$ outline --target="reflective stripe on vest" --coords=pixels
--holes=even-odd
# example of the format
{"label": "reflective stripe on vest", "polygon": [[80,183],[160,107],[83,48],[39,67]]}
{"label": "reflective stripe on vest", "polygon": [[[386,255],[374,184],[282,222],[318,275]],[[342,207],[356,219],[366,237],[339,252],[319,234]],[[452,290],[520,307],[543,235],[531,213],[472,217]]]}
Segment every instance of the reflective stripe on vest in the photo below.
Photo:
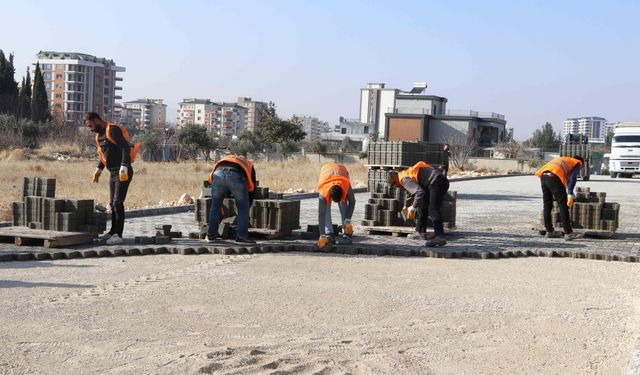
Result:
{"label": "reflective stripe on vest", "polygon": [[398,181],[402,187],[402,180],[407,177],[413,181],[419,184],[418,179],[419,171],[423,168],[434,169],[432,166],[425,162],[419,160],[414,166],[407,169],[398,173]]}
{"label": "reflective stripe on vest", "polygon": [[340,202],[344,203],[346,200],[350,186],[350,180],[348,171],[345,166],[337,163],[328,163],[321,168],[317,188],[320,194],[325,200],[329,204],[331,200],[330,191],[333,186],[339,186],[342,191]]}
{"label": "reflective stripe on vest", "polygon": [[209,183],[212,184],[212,178],[213,174],[218,167],[220,163],[224,162],[228,162],[233,163],[241,167],[245,174],[248,190],[250,192],[254,192],[255,188],[252,178],[253,165],[246,157],[231,155],[229,155],[224,157],[216,163],[212,171],[209,176]]}

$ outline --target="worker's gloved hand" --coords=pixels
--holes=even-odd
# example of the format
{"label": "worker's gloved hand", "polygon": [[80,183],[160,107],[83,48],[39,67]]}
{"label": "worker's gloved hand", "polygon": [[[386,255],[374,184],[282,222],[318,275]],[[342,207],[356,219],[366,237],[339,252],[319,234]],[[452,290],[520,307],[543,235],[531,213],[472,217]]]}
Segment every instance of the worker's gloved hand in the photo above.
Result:
{"label": "worker's gloved hand", "polygon": [[128,167],[126,166],[121,166],[119,170],[119,179],[121,182],[125,182],[129,179],[128,172]]}
{"label": "worker's gloved hand", "polygon": [[329,243],[329,240],[327,236],[325,235],[321,235],[318,240],[317,245],[318,250],[322,251],[323,250],[326,248]]}
{"label": "worker's gloved hand", "polygon": [[96,168],[96,169],[93,174],[92,178],[92,182],[94,183],[98,183],[99,181],[100,176],[102,171],[100,168]]}
{"label": "worker's gloved hand", "polygon": [[568,208],[572,208],[574,201],[574,196],[571,194],[569,194],[567,198],[567,206]]}
{"label": "worker's gloved hand", "polygon": [[351,236],[353,233],[353,227],[350,219],[345,219],[345,220],[343,223],[343,233],[347,235],[347,236]]}
{"label": "worker's gloved hand", "polygon": [[414,220],[416,216],[417,210],[415,207],[411,206],[407,209],[407,219],[410,220]]}

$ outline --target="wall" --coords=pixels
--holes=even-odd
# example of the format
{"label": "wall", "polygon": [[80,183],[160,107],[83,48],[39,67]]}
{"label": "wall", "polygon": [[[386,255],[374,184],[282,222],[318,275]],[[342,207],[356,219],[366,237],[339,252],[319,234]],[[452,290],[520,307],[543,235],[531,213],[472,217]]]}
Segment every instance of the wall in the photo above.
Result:
{"label": "wall", "polygon": [[512,159],[502,159],[480,158],[469,158],[469,162],[477,169],[485,168],[488,169],[496,170],[503,173],[510,172],[514,172],[531,173],[535,172],[538,168],[533,168],[528,166],[526,162],[520,164],[518,160]]}
{"label": "wall", "polygon": [[323,163],[336,162],[342,163],[349,164],[355,163],[360,161],[359,154],[326,154],[322,155],[311,153],[306,153],[306,158],[311,161],[318,161]]}
{"label": "wall", "polygon": [[466,142],[470,127],[473,123],[467,120],[455,120],[429,119],[429,136],[428,141],[435,142],[461,144]]}
{"label": "wall", "polygon": [[422,141],[424,129],[423,128],[423,120],[419,118],[388,118],[388,132],[387,136],[389,141],[399,140],[416,141]]}

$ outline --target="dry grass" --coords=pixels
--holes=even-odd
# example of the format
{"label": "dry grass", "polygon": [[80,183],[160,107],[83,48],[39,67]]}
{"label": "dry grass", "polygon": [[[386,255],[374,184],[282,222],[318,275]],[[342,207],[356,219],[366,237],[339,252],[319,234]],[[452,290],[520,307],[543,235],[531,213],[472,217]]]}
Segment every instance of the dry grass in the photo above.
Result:
{"label": "dry grass", "polygon": [[[53,177],[57,179],[56,197],[90,198],[106,205],[108,201],[108,175],[105,171],[97,185],[91,183],[91,177],[97,163],[96,161],[40,161],[26,160],[15,151],[1,151],[0,156],[0,177],[5,188],[0,192],[0,220],[10,220],[10,203],[20,199],[23,176]],[[125,205],[128,209],[155,206],[165,206],[175,204],[183,193],[187,193],[197,198],[200,194],[202,183],[207,178],[213,164],[204,162],[160,163],[153,163],[137,160],[134,166],[134,176]],[[259,162],[255,165],[257,176],[261,186],[267,186],[273,191],[283,191],[302,188],[306,191],[314,189],[322,163],[300,160],[294,160],[286,162]],[[352,177],[352,186],[366,184],[367,172],[363,164],[347,165]]]}

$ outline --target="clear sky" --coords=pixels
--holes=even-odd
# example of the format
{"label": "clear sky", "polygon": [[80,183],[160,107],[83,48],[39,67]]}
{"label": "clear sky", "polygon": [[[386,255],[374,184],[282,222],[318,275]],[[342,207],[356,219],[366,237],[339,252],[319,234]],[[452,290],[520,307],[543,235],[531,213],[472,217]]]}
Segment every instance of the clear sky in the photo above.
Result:
{"label": "clear sky", "polygon": [[174,121],[177,102],[187,96],[234,102],[239,95],[276,103],[280,115],[312,114],[334,125],[340,116],[359,117],[359,92],[369,82],[383,82],[392,87],[409,90],[413,81],[427,81],[429,94],[448,97],[448,109],[467,109],[503,113],[518,139],[526,139],[547,120],[559,131],[565,117],[600,116],[612,121],[640,119],[638,97],[640,86],[640,1],[347,1],[118,1],[21,1],[0,0],[11,13],[2,15],[0,49],[15,54],[17,82],[40,50],[79,52],[109,58],[125,68],[122,96],[124,101],[144,97],[164,99],[168,105],[167,118]]}

